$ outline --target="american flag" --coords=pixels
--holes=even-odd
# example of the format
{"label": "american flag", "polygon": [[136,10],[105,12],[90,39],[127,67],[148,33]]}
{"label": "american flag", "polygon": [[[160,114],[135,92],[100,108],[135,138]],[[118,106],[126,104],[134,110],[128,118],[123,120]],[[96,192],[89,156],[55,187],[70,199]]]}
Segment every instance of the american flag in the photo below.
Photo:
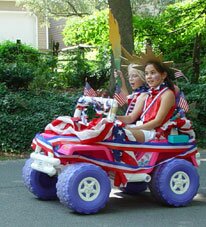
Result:
{"label": "american flag", "polygon": [[186,100],[184,95],[183,92],[180,92],[178,104],[178,107],[182,109],[186,112],[190,111],[189,110],[189,106],[187,100]]}
{"label": "american flag", "polygon": [[177,78],[184,77],[184,73],[183,75],[182,71],[176,71],[175,74],[175,78]]}
{"label": "american flag", "polygon": [[84,89],[84,94],[85,96],[96,97],[97,95],[97,94],[93,88],[92,88],[88,82],[86,82]]}
{"label": "american flag", "polygon": [[118,84],[116,86],[114,97],[115,101],[116,99],[117,101],[118,102],[120,106],[122,106],[127,103],[127,99],[126,95],[122,92]]}
{"label": "american flag", "polygon": [[175,79],[181,78],[182,77],[188,82],[189,81],[187,77],[182,73],[183,72],[179,70],[177,71],[176,71],[174,75],[175,75]]}

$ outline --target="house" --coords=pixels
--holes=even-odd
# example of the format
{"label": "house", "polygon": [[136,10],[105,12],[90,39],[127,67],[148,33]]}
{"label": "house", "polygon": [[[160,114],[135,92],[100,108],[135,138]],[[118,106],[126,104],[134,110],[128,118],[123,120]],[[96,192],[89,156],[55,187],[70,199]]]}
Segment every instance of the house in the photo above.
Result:
{"label": "house", "polygon": [[16,1],[6,0],[0,0],[0,42],[6,40],[10,40],[16,42],[16,40],[21,40],[21,42],[32,46],[40,50],[48,50],[53,48],[53,44],[58,42],[60,50],[65,47],[63,42],[61,33],[66,21],[65,19],[56,20],[52,19],[50,23],[50,27],[43,26],[39,23],[38,16],[31,13],[20,7],[16,7]]}

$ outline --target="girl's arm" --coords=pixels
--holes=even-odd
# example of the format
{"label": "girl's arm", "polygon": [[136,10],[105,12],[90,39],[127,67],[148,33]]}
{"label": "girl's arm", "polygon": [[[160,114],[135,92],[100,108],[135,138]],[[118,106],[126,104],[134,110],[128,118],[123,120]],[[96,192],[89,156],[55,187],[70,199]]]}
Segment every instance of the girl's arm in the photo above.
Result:
{"label": "girl's arm", "polygon": [[147,96],[147,94],[146,93],[142,93],[137,99],[133,110],[129,115],[125,116],[117,116],[117,119],[121,121],[126,124],[130,124],[134,122],[139,118],[142,113],[144,105],[145,100]]}

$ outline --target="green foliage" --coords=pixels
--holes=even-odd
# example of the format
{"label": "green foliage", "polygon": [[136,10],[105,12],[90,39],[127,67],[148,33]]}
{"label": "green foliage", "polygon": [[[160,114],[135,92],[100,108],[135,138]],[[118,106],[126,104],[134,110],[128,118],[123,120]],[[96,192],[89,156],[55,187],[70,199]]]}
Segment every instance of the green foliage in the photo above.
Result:
{"label": "green foliage", "polygon": [[190,108],[188,114],[189,119],[191,119],[193,123],[194,129],[197,137],[198,145],[204,147],[206,147],[206,115],[205,117],[206,109],[206,84],[182,84],[180,85],[185,94],[189,104]]}
{"label": "green foliage", "polygon": [[53,79],[53,78],[58,77],[57,66],[58,58],[50,53],[41,53],[39,57],[39,62],[34,71],[35,73],[34,79],[33,80],[31,84],[30,82],[29,88],[33,90],[50,90],[48,89],[54,88]]}
{"label": "green foliage", "polygon": [[36,64],[38,64],[39,60],[38,54],[37,50],[36,50],[29,46],[11,42],[7,41],[0,44],[0,82],[6,84],[8,88],[12,89],[17,90],[21,88],[28,88],[30,82],[33,80]]}
{"label": "green foliage", "polygon": [[96,85],[97,88],[101,88],[105,81],[109,79],[110,59],[111,48],[109,47],[108,18],[108,10],[104,10],[106,11],[97,12],[90,16],[87,16],[83,18],[79,18],[69,19],[66,26],[64,30],[64,40],[67,45],[73,45],[86,44],[91,45],[95,48],[96,53],[95,61],[87,60],[86,56],[83,60],[80,52],[72,56],[70,54],[69,64],[64,68],[67,73],[67,83],[73,86],[79,87],[83,82],[85,77],[91,77],[91,81]]}
{"label": "green foliage", "polygon": [[28,88],[29,83],[33,80],[34,74],[34,66],[28,63],[19,62],[19,63],[8,64],[2,63],[4,64],[0,64],[0,82],[2,83],[5,82],[8,88],[17,90],[21,88]]}
{"label": "green foliage", "polygon": [[[175,67],[181,67],[182,71],[186,73],[189,78],[191,79],[193,75],[192,62],[193,52],[195,39],[197,34],[202,34],[201,53],[202,58],[205,54],[205,50],[204,48],[206,40],[205,17],[206,2],[202,0],[192,2],[188,3],[176,4],[167,7],[165,11],[159,15],[154,17],[150,16],[145,17],[141,16],[134,16],[133,20],[135,41],[135,48],[138,53],[144,47],[145,41],[147,39],[151,40],[154,48],[159,50],[164,53],[165,60],[172,60],[176,63]],[[204,67],[202,63],[201,68],[201,72]],[[204,74],[200,75],[204,77]]]}
{"label": "green foliage", "polygon": [[87,61],[83,57],[83,52],[79,51],[74,52],[76,53],[70,53],[67,57],[67,65],[66,63],[63,67],[63,74],[65,82],[65,86],[74,87],[83,87],[84,83],[86,77],[90,76],[91,72],[90,67]]}
{"label": "green foliage", "polygon": [[109,36],[108,29],[109,31],[108,20],[108,10],[104,10],[106,11],[97,12],[92,15],[81,18],[72,18],[74,19],[69,18],[63,33],[65,38],[64,39],[65,43],[68,45],[72,45],[81,44],[83,43],[97,46],[101,46],[103,44],[108,45],[109,41]]}
{"label": "green foliage", "polygon": [[50,82],[55,75],[56,77],[56,72],[55,70],[57,66],[57,57],[49,53],[41,53],[35,49],[27,45],[14,43],[14,42],[7,41],[0,43],[0,83],[5,83],[8,88],[13,90],[26,89],[30,88],[31,89],[49,89],[53,86]]}
{"label": "green foliage", "polygon": [[92,0],[57,0],[47,0],[46,2],[43,0],[16,0],[17,4],[18,5],[22,6],[32,12],[36,14],[40,20],[41,23],[45,23],[45,18],[66,17],[70,17],[75,15],[78,16],[88,15],[92,13],[95,9],[96,8],[100,9],[104,6],[107,5],[104,0],[98,0],[100,1]]}
{"label": "green foliage", "polygon": [[65,88],[70,87],[81,88],[84,86],[85,82],[85,78],[87,78],[89,82],[92,82],[92,87],[96,89],[97,89],[104,86],[105,82],[108,81],[109,75],[109,65],[105,63],[104,65],[104,60],[100,61],[95,61],[86,57],[87,53],[92,53],[92,51],[90,52],[86,50],[77,49],[76,51],[65,53],[64,54],[59,56],[59,59],[63,58],[58,65],[59,71],[57,77],[53,77],[51,83],[52,83],[54,87],[63,87]]}
{"label": "green foliage", "polygon": [[0,131],[1,131],[0,148],[1,151],[20,152],[25,152],[29,151],[30,145],[32,140],[36,133],[42,132],[45,126],[58,116],[63,115],[68,115],[72,117],[77,98],[80,94],[73,95],[66,93],[60,93],[42,92],[38,93],[26,91],[16,92],[11,92],[7,91],[5,87],[1,83],[0,86]]}
{"label": "green foliage", "polygon": [[38,51],[35,49],[27,45],[15,43],[10,41],[5,41],[1,43],[0,44],[0,61],[6,63],[24,62],[25,63],[38,63],[39,59],[38,58]]}

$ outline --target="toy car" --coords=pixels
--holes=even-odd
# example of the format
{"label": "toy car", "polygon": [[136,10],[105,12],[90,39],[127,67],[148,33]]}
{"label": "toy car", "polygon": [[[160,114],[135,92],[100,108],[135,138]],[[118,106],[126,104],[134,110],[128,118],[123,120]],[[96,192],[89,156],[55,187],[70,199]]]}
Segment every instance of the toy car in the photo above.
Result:
{"label": "toy car", "polygon": [[[185,141],[180,139],[180,141],[170,139],[170,143],[166,140],[156,140],[145,143],[140,143],[118,139],[108,139],[92,143],[82,143],[77,136],[59,135],[54,135],[46,133],[36,134],[33,143],[33,147],[34,151],[26,162],[23,168],[23,179],[26,186],[34,195],[43,200],[49,200],[59,198],[60,202],[77,213],[89,214],[96,213],[105,206],[108,201],[112,186],[112,182],[125,193],[134,194],[144,191],[149,187],[150,190],[155,199],[161,203],[176,207],[185,206],[192,201],[198,190],[199,186],[199,176],[197,170],[199,163],[199,155],[196,145],[195,140],[191,139]],[[92,103],[100,102],[104,106],[108,102],[116,107],[116,103],[110,99],[85,97],[78,102],[84,103],[84,107]],[[77,105],[74,117],[82,121],[81,117],[81,108]],[[111,107],[108,117],[109,121],[115,122],[114,114],[114,109]],[[121,127],[117,126],[117,132],[121,138]]]}

